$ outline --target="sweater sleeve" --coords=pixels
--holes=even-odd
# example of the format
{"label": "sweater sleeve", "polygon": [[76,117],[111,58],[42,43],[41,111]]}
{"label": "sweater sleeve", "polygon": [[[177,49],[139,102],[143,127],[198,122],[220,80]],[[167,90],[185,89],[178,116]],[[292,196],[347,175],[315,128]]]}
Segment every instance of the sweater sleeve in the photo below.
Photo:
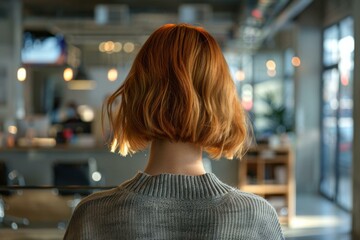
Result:
{"label": "sweater sleeve", "polygon": [[117,189],[112,189],[95,193],[94,193],[82,199],[78,205],[73,213],[64,236],[63,240],[81,240],[100,239],[98,235],[99,223],[98,219],[100,209],[98,207],[103,205],[100,203],[98,203],[98,200],[105,199],[110,196],[116,193]]}
{"label": "sweater sleeve", "polygon": [[71,218],[66,231],[63,239],[66,240],[82,240],[91,239],[86,235],[88,235],[87,228],[89,227],[87,222],[88,222],[84,209],[84,205],[77,207],[73,214]]}
{"label": "sweater sleeve", "polygon": [[97,217],[98,211],[97,204],[93,202],[104,194],[101,193],[96,193],[84,198],[78,205],[73,213],[69,223],[63,239],[66,240],[83,240],[98,239],[97,233],[98,227],[99,229],[98,223],[99,224]]}
{"label": "sweater sleeve", "polygon": [[261,216],[262,216],[259,222],[261,223],[258,227],[258,233],[259,239],[276,240],[285,240],[279,220],[278,216],[274,208],[265,200],[263,200],[261,212],[262,212]]}

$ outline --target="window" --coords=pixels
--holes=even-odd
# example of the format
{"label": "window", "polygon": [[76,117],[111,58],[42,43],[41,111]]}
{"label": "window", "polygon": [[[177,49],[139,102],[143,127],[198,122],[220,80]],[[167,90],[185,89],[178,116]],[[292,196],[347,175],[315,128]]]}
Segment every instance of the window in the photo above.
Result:
{"label": "window", "polygon": [[353,109],[353,98],[352,94],[353,90],[354,39],[353,34],[353,19],[349,17],[325,29],[323,35],[323,58],[322,91],[322,134],[321,138],[322,144],[322,150],[320,192],[341,206],[346,209],[351,210],[352,198],[352,159],[353,119],[352,115]]}

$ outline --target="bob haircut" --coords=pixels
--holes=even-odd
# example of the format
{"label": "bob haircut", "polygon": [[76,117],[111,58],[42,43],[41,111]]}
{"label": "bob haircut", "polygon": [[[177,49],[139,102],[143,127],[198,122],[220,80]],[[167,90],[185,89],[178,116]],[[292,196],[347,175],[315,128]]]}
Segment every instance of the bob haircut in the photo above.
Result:
{"label": "bob haircut", "polygon": [[247,128],[247,119],[236,92],[236,88],[220,48],[214,38],[205,29],[185,24],[166,24],[155,31],[147,40],[138,53],[128,74],[122,85],[107,99],[105,106],[112,132],[111,151],[117,151],[124,156],[146,148],[150,142],[157,139],[175,142],[188,142],[198,145],[214,159],[240,157],[243,153],[248,133]]}

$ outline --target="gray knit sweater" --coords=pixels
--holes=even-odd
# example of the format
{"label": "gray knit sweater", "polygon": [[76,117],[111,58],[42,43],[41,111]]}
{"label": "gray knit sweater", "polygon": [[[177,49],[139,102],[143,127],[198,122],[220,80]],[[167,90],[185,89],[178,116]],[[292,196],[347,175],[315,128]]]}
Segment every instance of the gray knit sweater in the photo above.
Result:
{"label": "gray knit sweater", "polygon": [[155,239],[221,239],[228,240],[232,239],[253,240],[279,240],[284,239],[280,225],[275,211],[265,200],[255,195],[242,192],[223,183],[213,174],[209,173],[199,176],[191,176],[167,174],[152,176],[139,172],[135,177],[114,189],[93,194],[83,199],[74,212],[64,237],[64,239],[89,239],[93,240],[98,239],[110,240],[115,239],[136,239],[140,240]]}

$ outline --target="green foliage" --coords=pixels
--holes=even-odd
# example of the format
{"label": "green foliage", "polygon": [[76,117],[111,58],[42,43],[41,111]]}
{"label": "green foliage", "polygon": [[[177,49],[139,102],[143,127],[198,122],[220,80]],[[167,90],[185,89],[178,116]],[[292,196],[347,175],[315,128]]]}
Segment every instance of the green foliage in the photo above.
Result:
{"label": "green foliage", "polygon": [[284,105],[279,104],[275,102],[276,97],[275,93],[271,92],[268,92],[262,99],[264,103],[266,103],[267,106],[269,110],[270,111],[260,116],[265,118],[269,121],[271,125],[268,127],[271,128],[274,132],[275,133],[281,133],[293,131],[293,114],[288,111],[285,107]]}

